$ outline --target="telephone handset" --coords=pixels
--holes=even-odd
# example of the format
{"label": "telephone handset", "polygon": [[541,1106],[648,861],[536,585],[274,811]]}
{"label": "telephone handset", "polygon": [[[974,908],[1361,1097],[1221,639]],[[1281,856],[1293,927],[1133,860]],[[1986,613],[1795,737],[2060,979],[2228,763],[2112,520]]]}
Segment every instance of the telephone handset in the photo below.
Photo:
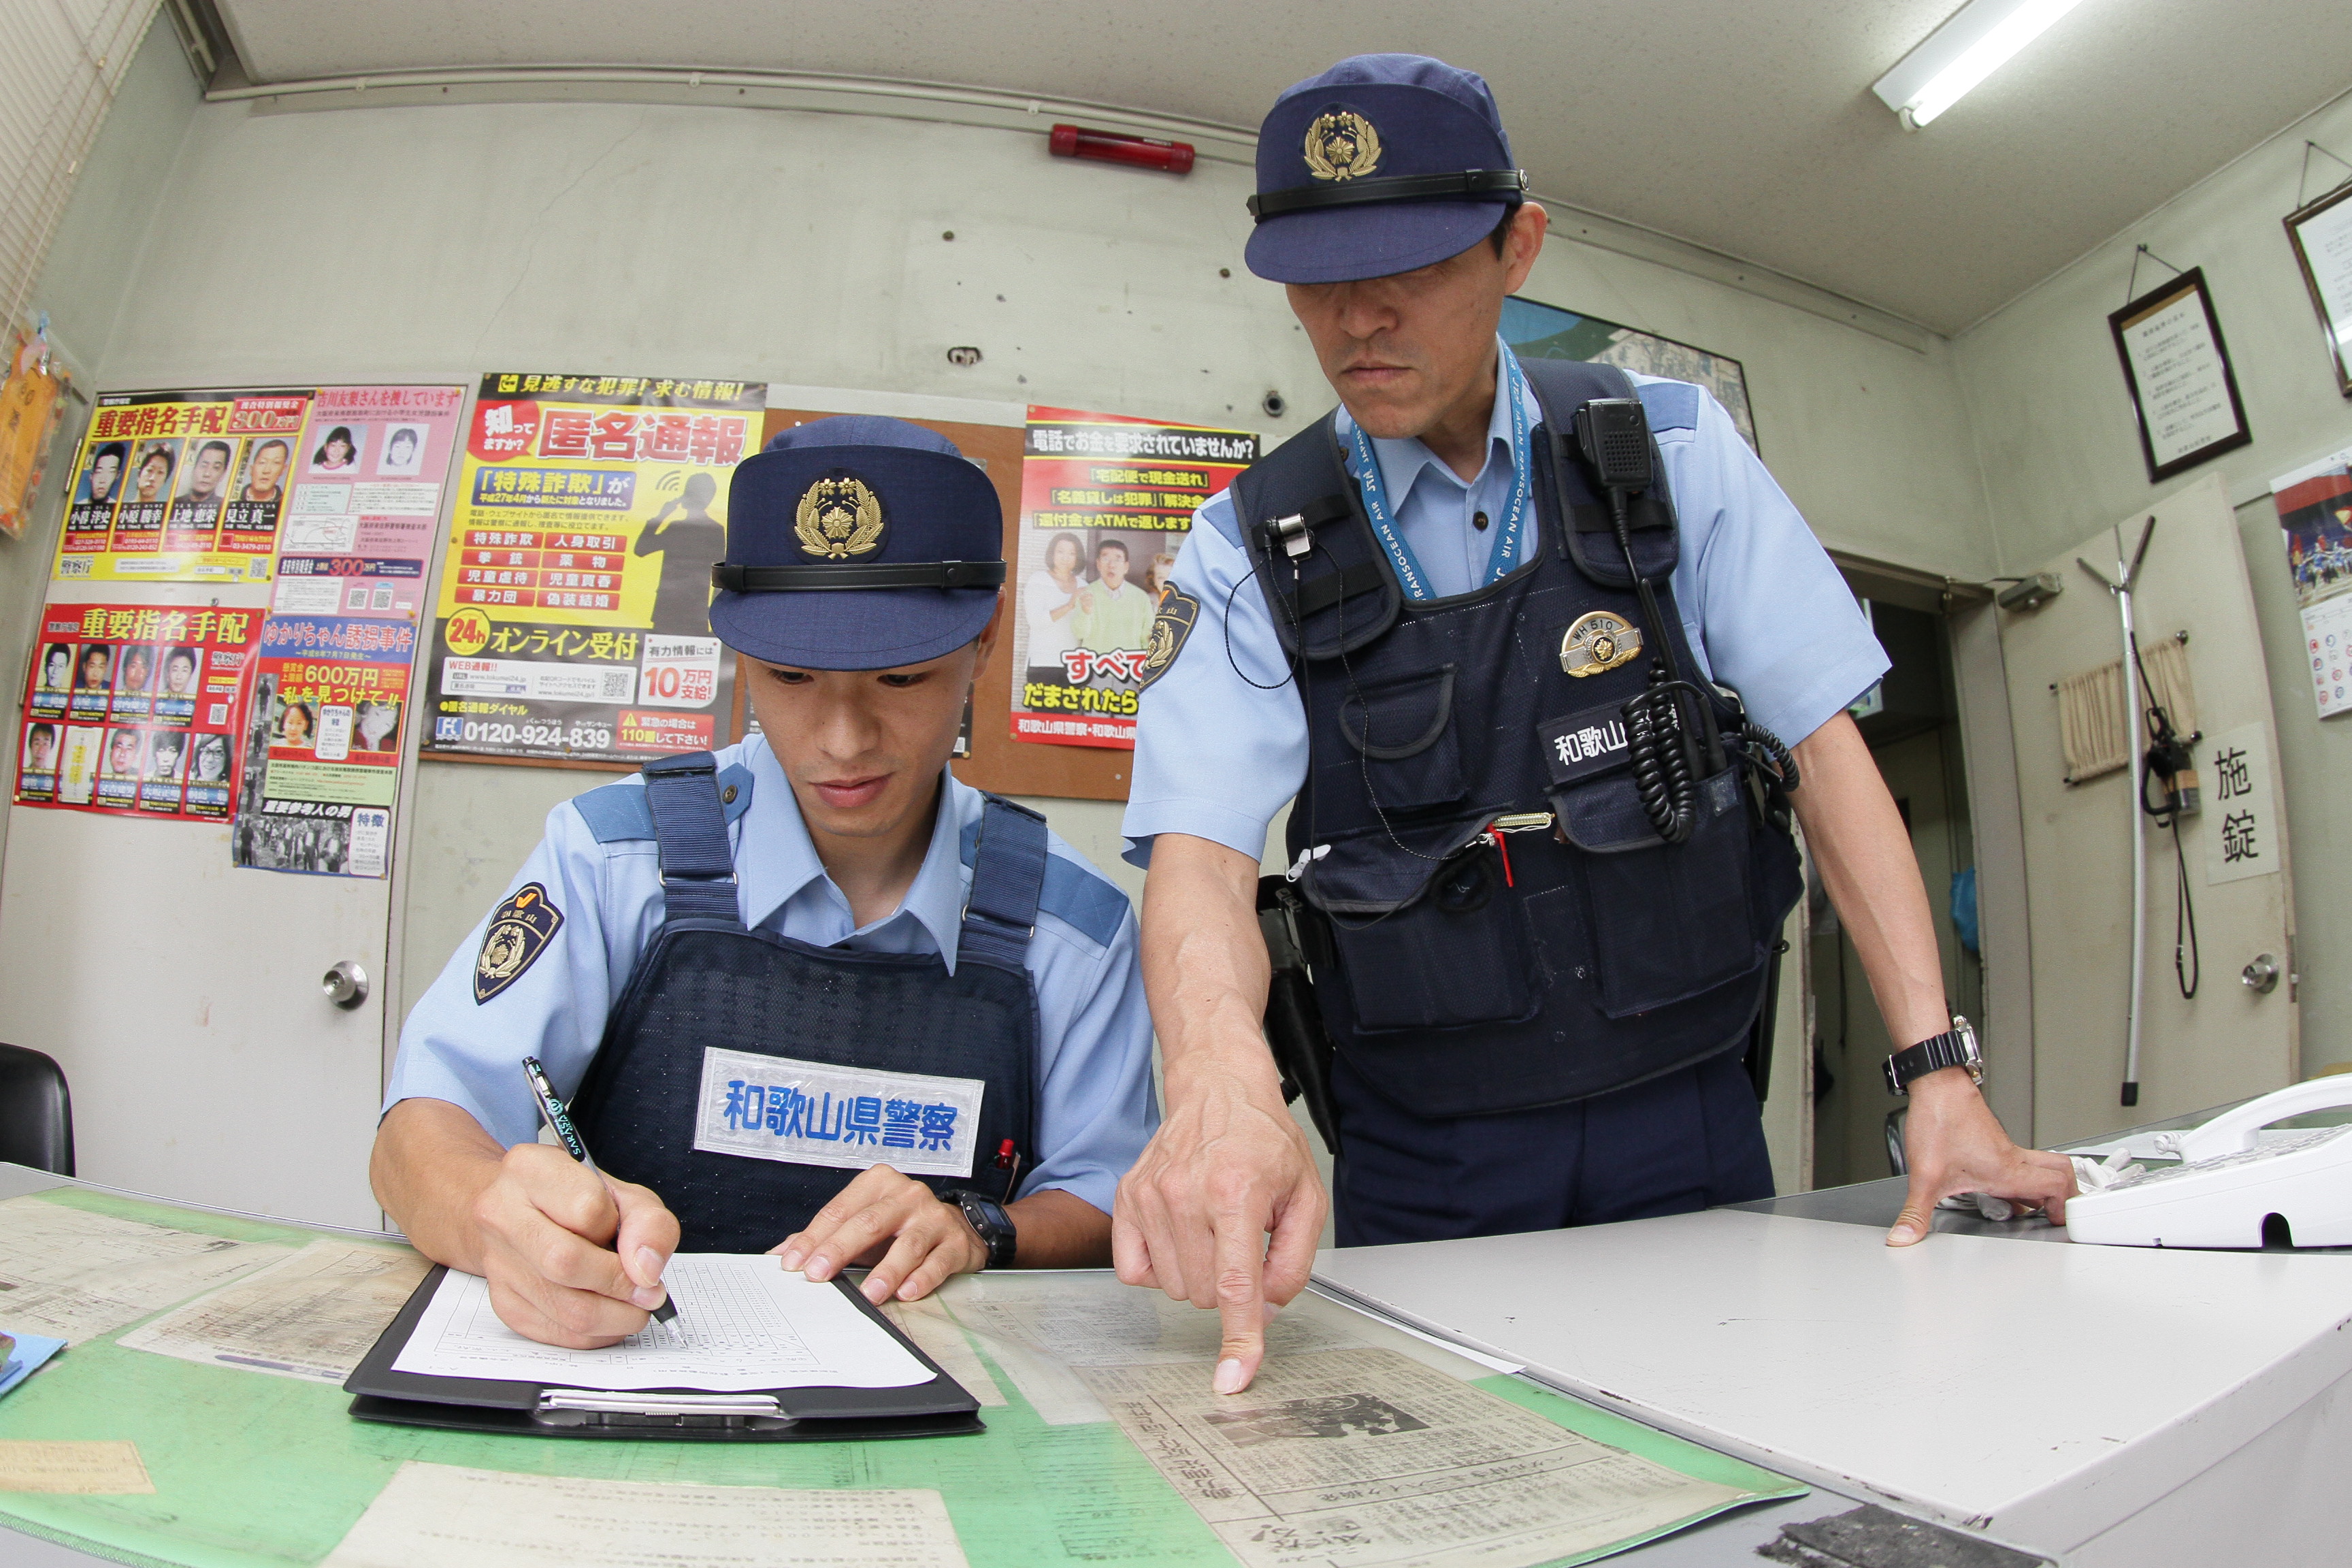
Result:
{"label": "telephone handset", "polygon": [[2281,1119],[2352,1107],[2352,1075],[2332,1075],[2285,1087],[2222,1113],[2196,1128],[2158,1136],[2158,1152],[2178,1152],[2181,1164],[2150,1171],[2067,1202],[2065,1218],[2070,1239],[2096,1244],[2183,1247],[2254,1248],[2275,1241],[2301,1247],[2352,1247],[2352,1125],[2276,1131],[2264,1137],[2261,1130]]}

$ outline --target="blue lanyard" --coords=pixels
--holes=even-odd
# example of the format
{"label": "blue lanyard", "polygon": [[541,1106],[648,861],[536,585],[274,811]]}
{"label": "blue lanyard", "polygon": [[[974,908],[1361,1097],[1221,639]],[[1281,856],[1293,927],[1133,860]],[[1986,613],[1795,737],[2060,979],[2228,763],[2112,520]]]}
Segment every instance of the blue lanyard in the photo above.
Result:
{"label": "blue lanyard", "polygon": [[[1507,574],[1517,563],[1518,543],[1530,489],[1528,442],[1528,425],[1519,368],[1508,347],[1499,348],[1511,416],[1512,489],[1491,551],[1486,582],[1491,584]],[[1425,600],[1436,597],[1409,543],[1404,540],[1388,504],[1384,478],[1363,426],[1350,421],[1356,473],[1373,531],[1387,554],[1408,600]]]}

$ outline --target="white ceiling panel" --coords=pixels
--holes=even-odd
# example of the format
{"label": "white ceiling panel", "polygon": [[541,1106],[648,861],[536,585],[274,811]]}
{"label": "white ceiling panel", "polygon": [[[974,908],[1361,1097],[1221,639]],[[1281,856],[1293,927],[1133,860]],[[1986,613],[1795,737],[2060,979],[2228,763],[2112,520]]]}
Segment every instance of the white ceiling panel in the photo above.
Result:
{"label": "white ceiling panel", "polygon": [[1543,193],[1763,265],[1947,331],[1965,325],[2352,83],[2352,33],[2342,0],[2085,0],[2020,58],[1924,132],[1904,133],[1869,86],[1957,7],[1957,0],[1660,0],[1644,5],[1488,0],[1439,6],[1423,0],[1207,0],[1147,5],[1127,0],[216,0],[257,82],[426,68],[577,64],[794,70],[940,82],[1108,103],[1202,121],[1254,126],[1279,89],[1348,54],[1374,48],[1429,52],[1483,72],[1495,86],[1520,161]]}

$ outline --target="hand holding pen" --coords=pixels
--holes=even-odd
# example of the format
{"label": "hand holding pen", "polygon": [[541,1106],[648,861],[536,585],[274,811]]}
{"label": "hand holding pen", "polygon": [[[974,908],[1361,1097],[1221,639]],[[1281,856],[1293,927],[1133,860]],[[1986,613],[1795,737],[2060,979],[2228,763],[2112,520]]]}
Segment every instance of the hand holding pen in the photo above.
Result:
{"label": "hand holding pen", "polygon": [[[576,1162],[604,1180],[609,1190],[612,1181],[599,1170],[580,1136],[563,1101],[555,1093],[541,1062],[533,1056],[522,1058],[521,1067],[545,1122],[555,1133],[562,1148]],[[651,1318],[662,1323],[674,1342],[684,1343],[684,1334],[677,1323],[677,1312],[674,1298],[666,1293],[661,1303],[650,1310]]]}

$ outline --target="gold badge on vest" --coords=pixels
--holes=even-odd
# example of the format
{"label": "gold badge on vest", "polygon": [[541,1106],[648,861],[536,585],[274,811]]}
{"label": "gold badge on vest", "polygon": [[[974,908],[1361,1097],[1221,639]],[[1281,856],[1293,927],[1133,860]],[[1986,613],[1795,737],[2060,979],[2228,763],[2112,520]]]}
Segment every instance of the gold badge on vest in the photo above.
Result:
{"label": "gold badge on vest", "polygon": [[1638,657],[1643,646],[1641,630],[1612,612],[1596,610],[1579,617],[1562,637],[1558,658],[1565,673],[1580,679],[1617,668]]}

